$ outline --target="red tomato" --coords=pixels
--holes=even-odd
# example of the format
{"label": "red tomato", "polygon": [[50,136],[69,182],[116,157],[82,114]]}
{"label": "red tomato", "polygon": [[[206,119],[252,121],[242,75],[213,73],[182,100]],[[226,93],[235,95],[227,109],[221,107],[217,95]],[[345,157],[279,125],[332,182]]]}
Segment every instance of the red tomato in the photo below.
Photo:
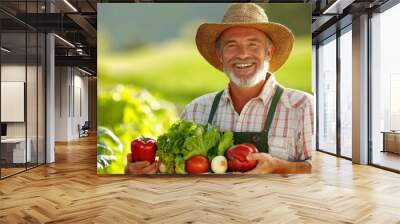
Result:
{"label": "red tomato", "polygon": [[209,162],[207,158],[207,157],[201,155],[197,155],[189,158],[186,162],[186,171],[189,173],[194,174],[198,174],[206,172],[208,172],[209,168]]}
{"label": "red tomato", "polygon": [[226,152],[226,156],[228,160],[228,167],[230,171],[246,172],[252,169],[257,165],[257,161],[255,160],[247,160],[246,156],[250,153],[258,152],[257,148],[254,145],[246,143],[247,144],[239,144],[232,147]]}

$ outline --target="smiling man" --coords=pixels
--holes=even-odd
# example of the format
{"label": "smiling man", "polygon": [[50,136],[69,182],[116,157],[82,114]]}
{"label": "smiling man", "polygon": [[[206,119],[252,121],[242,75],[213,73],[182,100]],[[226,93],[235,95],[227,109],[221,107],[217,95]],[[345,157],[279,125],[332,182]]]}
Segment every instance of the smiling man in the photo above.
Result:
{"label": "smiling man", "polygon": [[311,173],[311,153],[313,149],[313,100],[312,96],[303,92],[283,87],[276,81],[273,72],[277,71],[286,61],[293,47],[294,37],[288,28],[280,24],[269,22],[267,16],[262,8],[252,3],[232,4],[225,14],[222,23],[204,23],[197,29],[196,42],[199,52],[209,63],[226,74],[230,81],[228,85],[222,92],[206,94],[192,101],[183,111],[181,118],[203,124],[208,123],[219,127],[222,131],[229,130],[234,131],[234,144],[251,143],[255,145],[259,152],[248,156],[248,160],[258,160],[258,166],[249,172],[254,174],[267,173]]}
{"label": "smiling man", "polygon": [[[267,16],[262,8],[253,3],[232,4],[225,14],[222,23],[205,23],[198,28],[196,38],[197,47],[202,56],[213,66],[227,75],[230,81],[227,87],[220,92],[207,94],[199,97],[186,106],[180,118],[202,124],[210,123],[223,131],[230,130],[234,132],[234,144],[250,143],[256,146],[259,152],[248,155],[248,160],[258,160],[257,166],[247,173],[257,174],[270,173],[311,173],[311,153],[313,149],[313,100],[312,96],[300,91],[282,87],[275,79],[273,72],[277,71],[286,61],[293,47],[294,37],[288,28],[280,24],[269,22]],[[137,162],[128,164],[126,173],[157,173],[158,163]]]}

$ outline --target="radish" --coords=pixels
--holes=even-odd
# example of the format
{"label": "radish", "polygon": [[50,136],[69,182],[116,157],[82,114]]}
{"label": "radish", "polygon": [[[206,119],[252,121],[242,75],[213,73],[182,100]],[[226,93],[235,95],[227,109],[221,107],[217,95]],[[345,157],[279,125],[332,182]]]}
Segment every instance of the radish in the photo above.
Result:
{"label": "radish", "polygon": [[218,173],[221,174],[226,172],[228,167],[227,159],[223,156],[217,156],[213,158],[211,164],[211,168],[214,173]]}
{"label": "radish", "polygon": [[161,173],[166,173],[167,171],[167,169],[164,163],[160,162],[159,167],[160,174]]}

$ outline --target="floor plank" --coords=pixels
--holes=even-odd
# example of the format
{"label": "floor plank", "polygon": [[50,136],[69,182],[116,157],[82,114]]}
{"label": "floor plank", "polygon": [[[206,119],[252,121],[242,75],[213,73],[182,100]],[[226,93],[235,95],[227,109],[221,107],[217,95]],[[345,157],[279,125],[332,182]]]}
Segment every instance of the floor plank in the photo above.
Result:
{"label": "floor plank", "polygon": [[313,157],[313,175],[290,175],[286,177],[278,175],[221,177],[161,177],[155,178],[127,176],[96,176],[96,138],[90,137],[82,140],[56,146],[56,163],[42,166],[0,181],[0,223],[386,223],[400,223],[400,175],[369,166],[355,165],[349,161],[318,152]]}

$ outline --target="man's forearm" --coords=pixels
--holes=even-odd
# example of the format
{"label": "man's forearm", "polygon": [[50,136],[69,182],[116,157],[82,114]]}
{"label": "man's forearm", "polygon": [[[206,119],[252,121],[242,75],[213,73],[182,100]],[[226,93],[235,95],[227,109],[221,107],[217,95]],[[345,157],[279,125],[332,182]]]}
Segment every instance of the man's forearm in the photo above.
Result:
{"label": "man's forearm", "polygon": [[312,165],[308,162],[294,162],[278,159],[276,159],[276,162],[277,166],[274,172],[275,173],[289,173],[293,174],[300,173],[311,173]]}

